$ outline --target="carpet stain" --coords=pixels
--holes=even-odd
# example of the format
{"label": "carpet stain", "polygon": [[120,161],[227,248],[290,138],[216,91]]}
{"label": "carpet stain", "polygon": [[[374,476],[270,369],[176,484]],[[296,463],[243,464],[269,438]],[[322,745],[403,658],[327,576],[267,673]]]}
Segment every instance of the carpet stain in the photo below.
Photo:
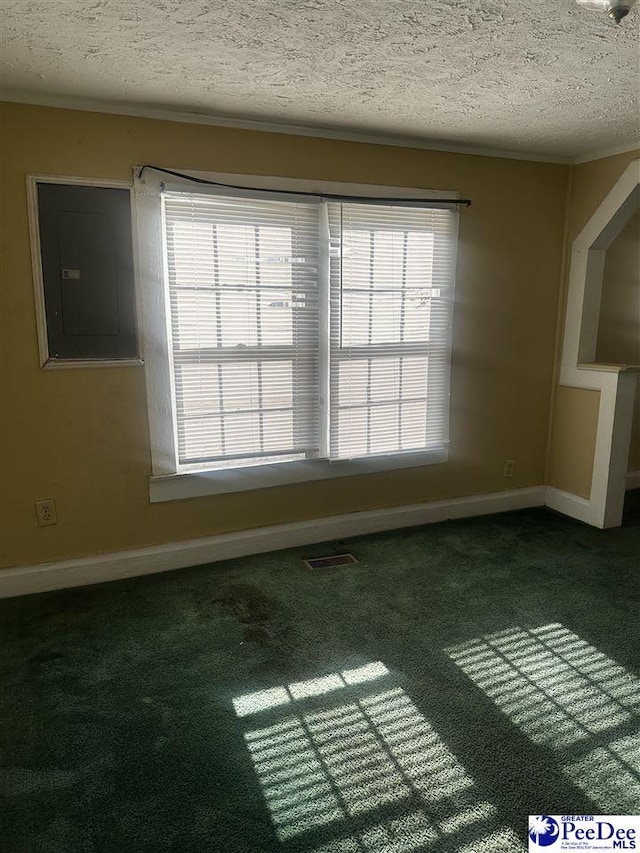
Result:
{"label": "carpet stain", "polygon": [[225,586],[224,594],[212,601],[219,604],[234,616],[242,625],[244,640],[266,647],[286,649],[289,629],[280,623],[279,615],[279,608],[273,600],[257,587],[247,583],[237,583]]}

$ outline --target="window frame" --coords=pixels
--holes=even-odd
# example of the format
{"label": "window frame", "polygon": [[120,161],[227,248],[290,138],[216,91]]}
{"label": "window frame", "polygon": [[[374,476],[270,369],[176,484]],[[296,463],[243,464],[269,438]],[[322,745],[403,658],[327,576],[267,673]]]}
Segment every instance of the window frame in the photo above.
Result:
{"label": "window frame", "polygon": [[[372,297],[379,293],[374,285],[375,270],[373,265],[374,234],[379,230],[372,227],[371,219],[376,220],[376,206],[369,206],[369,210],[358,212],[367,205],[347,203],[346,223],[342,222],[344,209],[340,214],[339,240],[343,240],[346,232],[350,237],[355,233],[368,234],[368,288],[361,279],[359,287],[353,280],[345,291],[342,260],[332,257],[329,287],[329,304],[341,306],[331,318],[329,379],[330,387],[330,410],[333,416],[330,425],[330,459],[341,459],[338,448],[341,442],[340,413],[349,410],[366,414],[367,424],[365,435],[368,449],[372,438],[369,422],[378,405],[385,408],[393,401],[383,399],[376,404],[370,396],[371,389],[367,389],[367,402],[360,401],[343,406],[340,402],[342,387],[340,376],[340,365],[353,366],[363,362],[368,363],[369,381],[375,365],[397,358],[400,378],[404,372],[405,359],[426,358],[426,382],[429,387],[434,361],[438,361],[437,353],[441,348],[441,341],[428,338],[387,340],[371,342]],[[344,332],[344,292],[369,297],[369,341],[346,342]],[[400,231],[408,235],[406,228],[433,234],[432,268],[442,251],[442,244],[437,238],[438,228],[425,227],[420,223],[403,224],[384,222],[380,230],[390,233]],[[434,418],[449,436],[449,402],[441,397],[435,400],[427,407],[427,394],[424,394],[426,433],[430,419]],[[451,284],[430,284],[438,290],[444,286],[446,294],[444,316],[451,334],[453,304],[452,300],[455,293],[455,260],[457,256],[457,237],[458,217],[454,218],[452,230],[455,240]],[[371,451],[367,456],[394,456],[393,450]],[[444,366],[450,380],[451,346],[445,354],[446,362]],[[404,403],[411,405],[411,400],[397,400],[400,418]],[[395,450],[395,456],[423,450]],[[403,245],[403,266],[408,257],[406,241]],[[403,288],[402,301],[411,292]],[[403,426],[399,421],[399,441]],[[396,289],[389,283],[390,292]],[[347,270],[346,277],[350,281],[350,274]],[[426,324],[430,329],[430,318]]]}
{"label": "window frame", "polygon": [[[291,402],[292,432],[290,448],[249,451],[237,454],[237,467],[258,465],[261,457],[264,464],[281,464],[279,456],[314,459],[323,457],[321,443],[315,439],[320,417],[318,406],[319,338],[318,315],[322,284],[317,262],[291,266],[290,298],[297,292],[307,293],[311,297],[312,313],[304,317],[296,311],[291,311],[291,339],[289,343],[271,340],[268,345],[258,342],[258,337],[267,330],[256,318],[256,338],[252,343],[243,341],[240,350],[236,343],[226,342],[224,331],[216,346],[194,346],[191,350],[183,348],[175,336],[176,330],[181,335],[180,324],[176,324],[176,298],[184,290],[176,282],[176,263],[172,248],[176,238],[171,228],[182,223],[190,204],[189,200],[176,201],[174,192],[164,202],[166,243],[165,248],[169,277],[166,283],[173,308],[172,320],[174,376],[176,384],[176,408],[179,444],[178,449],[178,467],[181,474],[208,468],[218,470],[230,467],[234,456],[205,459],[179,459],[186,449],[184,433],[180,437],[180,429],[185,429],[180,402],[181,383],[180,368],[184,365],[197,367],[205,362],[213,366],[231,362],[235,367],[261,365],[263,370],[290,362],[293,393]],[[266,202],[268,219],[260,223],[256,234],[273,224],[273,216],[283,217],[283,223],[290,222],[296,239],[306,246],[306,252],[315,255],[318,249],[318,223],[321,204],[312,198],[288,196],[277,198],[269,193],[267,199],[253,192],[248,203],[257,202],[255,214],[265,213],[261,203]],[[213,217],[210,223],[215,234],[224,220],[227,205],[223,202],[221,215]],[[242,198],[227,190],[211,192],[211,199],[233,197],[233,205]],[[228,410],[220,413],[223,423],[234,422],[235,414]],[[221,265],[225,256],[224,238],[220,234],[218,238]],[[214,272],[213,293],[219,293],[220,275]],[[308,403],[301,404],[301,393],[308,390]],[[258,418],[268,420],[269,410],[264,408]],[[266,292],[258,286],[255,293],[262,300]],[[297,210],[298,201],[304,202],[304,211]],[[237,215],[228,220],[237,225]],[[300,231],[300,218],[306,222]],[[187,187],[198,195],[197,188]],[[188,247],[182,246],[183,257]]]}
{"label": "window frame", "polygon": [[[204,187],[147,169],[140,177],[138,166],[134,171],[134,236],[138,268],[138,291],[139,341],[145,368],[152,470],[149,482],[150,503],[234,492],[424,466],[446,462],[449,455],[448,445],[436,449],[346,460],[311,459],[225,469],[180,471],[177,464],[177,429],[175,408],[172,404],[175,392],[172,366],[169,294],[165,285],[167,269],[164,248],[164,226],[161,196],[162,191],[207,191]],[[411,199],[448,198],[454,201],[460,198],[460,192],[363,184],[187,170],[174,169],[194,177],[246,188],[295,192]],[[322,335],[320,340],[321,358],[329,345],[328,304],[326,315],[320,315],[321,328],[326,327],[326,344]],[[328,390],[328,374],[321,390],[320,406]],[[328,430],[328,422],[321,427]],[[241,188],[232,194],[241,194]],[[457,226],[454,235],[458,239]]]}

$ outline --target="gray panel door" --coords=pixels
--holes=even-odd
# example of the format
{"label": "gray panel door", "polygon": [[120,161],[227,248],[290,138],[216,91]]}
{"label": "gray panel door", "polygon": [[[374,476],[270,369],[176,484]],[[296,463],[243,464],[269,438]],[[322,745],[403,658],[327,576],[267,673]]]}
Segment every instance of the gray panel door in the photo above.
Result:
{"label": "gray panel door", "polygon": [[56,359],[114,359],[135,357],[137,353],[133,272],[130,197],[128,190],[41,183],[38,187],[39,219],[49,350],[50,357]]}

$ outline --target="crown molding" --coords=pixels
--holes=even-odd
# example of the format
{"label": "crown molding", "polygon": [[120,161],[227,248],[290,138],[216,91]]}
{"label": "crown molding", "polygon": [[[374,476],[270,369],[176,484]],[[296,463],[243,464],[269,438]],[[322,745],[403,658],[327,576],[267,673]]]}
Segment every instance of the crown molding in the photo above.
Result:
{"label": "crown molding", "polygon": [[575,166],[640,149],[640,140],[598,150],[592,153],[576,157],[507,150],[462,143],[437,141],[427,138],[285,123],[220,116],[128,105],[114,102],[69,97],[51,96],[38,93],[7,90],[2,93],[0,102],[4,102],[78,111],[86,111],[172,122],[196,124],[267,133],[273,133],[362,143],[468,155]]}
{"label": "crown molding", "polygon": [[462,143],[444,142],[425,138],[304,125],[300,125],[176,111],[166,109],[150,108],[96,100],[69,98],[26,92],[4,90],[0,100],[5,102],[79,111],[86,111],[148,119],[222,127],[268,133],[273,133],[417,149],[476,156],[567,165],[572,163],[571,157],[530,152],[521,152]]}
{"label": "crown molding", "polygon": [[590,162],[629,152],[636,151],[640,152],[640,138],[633,142],[603,149],[588,155],[584,155],[573,160],[573,165],[579,165]]}

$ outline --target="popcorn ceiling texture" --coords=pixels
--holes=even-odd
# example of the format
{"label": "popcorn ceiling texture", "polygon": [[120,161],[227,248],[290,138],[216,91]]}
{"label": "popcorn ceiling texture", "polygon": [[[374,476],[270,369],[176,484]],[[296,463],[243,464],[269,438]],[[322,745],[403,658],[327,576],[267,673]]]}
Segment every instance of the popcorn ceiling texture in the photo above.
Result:
{"label": "popcorn ceiling texture", "polygon": [[635,141],[640,123],[639,10],[634,10],[619,28],[601,13],[579,7],[571,0],[289,0],[1,0],[3,85],[7,96],[63,97],[344,130],[375,132],[550,155],[576,156]]}

